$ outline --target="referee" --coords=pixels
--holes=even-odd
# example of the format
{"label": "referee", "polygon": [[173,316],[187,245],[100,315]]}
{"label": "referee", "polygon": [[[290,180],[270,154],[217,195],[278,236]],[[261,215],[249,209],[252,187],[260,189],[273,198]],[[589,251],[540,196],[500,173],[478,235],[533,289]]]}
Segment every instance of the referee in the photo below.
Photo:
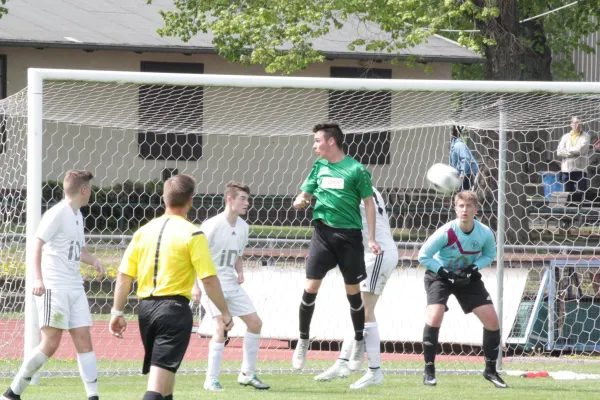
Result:
{"label": "referee", "polygon": [[136,232],[123,257],[118,275],[113,308],[111,312],[110,333],[121,339],[127,325],[123,312],[132,281],[137,278],[138,284],[137,296],[141,299],[139,313],[139,326],[145,355],[142,372],[149,375],[147,390],[142,400],[172,400],[176,373],[186,352],[190,339],[193,322],[192,312],[189,306],[191,292],[196,276],[202,280],[206,293],[222,314],[221,330],[228,331],[233,327],[233,321],[227,307],[210,253],[205,235],[185,218],[191,207],[196,184],[194,178],[188,175],[177,175],[164,183],[164,199],[166,210],[164,215],[151,221]]}

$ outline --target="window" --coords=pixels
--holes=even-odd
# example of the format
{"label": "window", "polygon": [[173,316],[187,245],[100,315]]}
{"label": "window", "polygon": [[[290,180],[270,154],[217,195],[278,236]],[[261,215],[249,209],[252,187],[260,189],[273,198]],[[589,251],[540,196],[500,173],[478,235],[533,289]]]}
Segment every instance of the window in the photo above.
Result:
{"label": "window", "polygon": [[[175,86],[160,86],[144,85],[139,87],[139,118],[141,126],[148,126],[148,130],[138,132],[139,156],[145,159],[196,161],[202,157],[202,135],[196,132],[202,131],[203,117],[203,87]],[[200,74],[204,72],[203,64],[193,63],[141,62],[141,72],[183,73]]]}
{"label": "window", "polygon": [[[7,97],[7,55],[0,55],[0,98],[3,99]],[[0,113],[0,155],[4,152],[7,140],[6,121],[6,116]]]}
{"label": "window", "polygon": [[[385,165],[390,164],[390,141],[391,135],[389,131],[371,131],[372,121],[376,120],[378,125],[390,126],[391,120],[391,114],[392,96],[390,92],[337,91],[332,89],[329,93],[329,119],[340,123],[344,130],[351,133],[345,133],[344,144],[344,151],[349,155],[365,165]],[[391,69],[370,69],[347,67],[331,67],[331,78],[357,78],[380,79],[392,79],[392,73]]]}

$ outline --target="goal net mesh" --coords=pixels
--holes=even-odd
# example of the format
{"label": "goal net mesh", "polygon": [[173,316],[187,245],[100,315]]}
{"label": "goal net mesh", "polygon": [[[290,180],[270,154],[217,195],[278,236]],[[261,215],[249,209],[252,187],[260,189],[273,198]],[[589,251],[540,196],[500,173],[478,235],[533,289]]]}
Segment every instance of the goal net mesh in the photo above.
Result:
{"label": "goal net mesh", "polygon": [[[564,364],[589,356],[600,348],[600,274],[595,252],[599,239],[597,154],[593,145],[598,135],[600,95],[535,93],[411,92],[268,88],[112,84],[88,82],[47,81],[43,89],[43,124],[42,169],[42,213],[63,198],[62,181],[66,169],[88,169],[95,175],[91,204],[83,209],[88,250],[103,262],[107,275],[99,282],[90,268],[81,265],[94,322],[92,334],[101,374],[139,373],[143,353],[135,314],[140,307],[134,291],[130,294],[126,311],[130,326],[122,341],[110,336],[108,326],[119,262],[134,230],[165,211],[161,197],[164,180],[175,174],[192,174],[199,182],[189,218],[195,225],[224,210],[223,189],[228,180],[239,180],[251,186],[251,204],[246,219],[250,226],[250,242],[244,256],[245,287],[264,323],[258,363],[261,371],[289,371],[298,332],[298,308],[304,283],[304,268],[311,232],[312,209],[296,212],[291,203],[316,158],[312,148],[312,125],[327,120],[339,121],[345,133],[344,151],[367,166],[377,187],[384,197],[400,260],[375,309],[381,334],[382,368],[402,372],[422,371],[422,332],[425,320],[424,268],[417,262],[418,247],[440,226],[455,218],[452,196],[435,193],[423,177],[433,163],[448,163],[452,126],[462,126],[461,136],[480,167],[475,187],[480,200],[479,220],[498,230],[498,178],[501,130],[506,130],[506,188],[503,296],[499,304],[496,262],[483,271],[484,280],[497,308],[502,307],[504,369],[520,370]],[[22,91],[0,102],[0,374],[8,377],[17,372],[24,353],[25,260],[27,133],[27,92]],[[311,331],[313,342],[305,372],[325,369],[336,359],[341,342],[352,325],[340,274],[334,270],[328,275],[318,296]],[[465,315],[452,298],[440,334],[438,371],[469,372],[482,368],[482,326],[473,314]],[[555,154],[561,136],[569,132],[571,116],[578,116],[592,141],[583,151],[589,156],[588,191],[569,194],[560,178],[560,158]],[[182,370],[190,372],[205,370],[209,341],[215,325],[196,302],[194,332]],[[44,372],[77,375],[76,350],[66,334],[53,362],[45,365]],[[222,362],[223,371],[237,371],[241,365],[244,324],[237,320]]]}

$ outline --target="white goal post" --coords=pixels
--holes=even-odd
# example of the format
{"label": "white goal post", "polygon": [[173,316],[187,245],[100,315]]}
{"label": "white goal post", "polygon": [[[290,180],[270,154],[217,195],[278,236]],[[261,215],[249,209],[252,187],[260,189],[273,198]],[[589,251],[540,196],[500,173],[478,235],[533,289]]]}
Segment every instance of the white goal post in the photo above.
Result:
{"label": "white goal post", "polygon": [[[32,295],[32,239],[40,220],[44,195],[42,189],[51,176],[43,174],[45,148],[44,136],[49,134],[45,122],[54,121],[63,128],[82,132],[81,125],[89,126],[89,135],[80,134],[84,145],[90,141],[90,152],[97,150],[92,133],[97,128],[102,138],[110,131],[195,132],[201,130],[206,137],[218,136],[215,154],[204,157],[213,160],[216,173],[201,172],[209,187],[204,193],[219,193],[225,180],[228,154],[223,148],[230,144],[243,153],[234,169],[238,172],[264,166],[265,185],[255,174],[251,183],[268,187],[259,211],[271,216],[268,196],[283,196],[282,203],[297,191],[313,157],[308,153],[309,141],[289,138],[309,136],[312,125],[323,121],[311,119],[317,114],[323,120],[339,115],[345,133],[388,132],[388,156],[393,160],[385,167],[374,166],[373,184],[386,192],[391,212],[403,221],[394,225],[400,250],[405,256],[402,266],[389,285],[402,291],[404,280],[415,280],[410,285],[422,290],[422,275],[414,274],[414,253],[427,235],[451,217],[451,199],[425,190],[424,171],[434,162],[447,162],[448,126],[462,125],[469,136],[469,146],[482,165],[492,161],[487,179],[495,182],[487,197],[483,194],[484,221],[493,221],[499,255],[486,276],[500,318],[504,340],[508,337],[519,312],[523,294],[537,264],[560,258],[566,250],[577,257],[598,255],[595,246],[582,243],[587,231],[586,219],[577,234],[544,242],[544,233],[521,240],[519,234],[529,235],[532,225],[529,208],[518,189],[517,172],[511,171],[510,165],[528,167],[548,160],[560,135],[567,132],[570,115],[582,115],[587,125],[600,122],[600,83],[354,79],[262,76],[204,75],[77,70],[29,69],[27,93],[26,242],[26,276],[24,292],[25,355],[38,344],[37,312]],[[122,93],[135,93],[136,102],[140,88],[160,89],[167,86],[202,88],[203,127],[196,128],[193,121],[184,121],[189,127],[169,127],[169,121],[158,119],[145,123],[137,113],[131,120],[118,110],[132,106]],[[280,260],[284,252],[305,249],[306,238],[274,233],[254,238],[251,258]],[[360,103],[362,108],[378,107],[389,102],[390,116],[380,118],[375,111],[370,122],[353,120],[348,109],[335,115],[333,101],[358,93],[390,93],[389,100],[375,96]],[[247,291],[259,290],[267,279],[279,284],[303,278],[292,266],[287,277],[263,264],[256,266],[254,278],[262,282],[248,282]],[[280,341],[292,340],[297,329],[295,318],[300,296],[294,285],[289,297],[269,302],[289,305],[289,328],[272,336]],[[343,339],[342,330],[337,324],[320,330],[319,299],[328,295],[320,293],[313,328],[324,342]],[[456,331],[446,339],[451,341],[461,330],[481,327],[457,313],[444,321],[443,331]],[[399,326],[384,324],[382,339],[389,341],[396,353],[394,342],[419,342],[417,333],[395,336]],[[390,311],[398,300],[411,301],[395,292],[384,292],[379,308]],[[125,229],[118,232],[89,232],[98,236],[127,238],[130,233]],[[250,144],[246,137],[271,137],[276,144]],[[265,301],[264,322],[275,312],[286,312]],[[424,308],[420,308],[405,315],[418,326]],[[300,163],[294,169],[286,165],[286,143],[296,151],[287,162]],[[153,170],[183,163],[174,163],[153,161]],[[517,159],[516,153],[535,154],[536,161]],[[82,104],[88,99],[100,105],[97,110],[86,109]],[[459,359],[460,366],[447,366],[448,370],[471,370]],[[546,202],[535,210],[545,219],[547,207]],[[210,321],[197,329],[202,333],[210,334]],[[508,292],[516,303],[507,308],[504,301]],[[230,111],[231,115],[215,118],[214,125],[209,117]],[[255,218],[277,219],[283,227],[288,220],[270,216]],[[7,226],[0,234],[20,234]],[[280,168],[286,172],[271,178],[267,176]],[[96,168],[90,159],[79,167]],[[59,158],[67,144],[56,145]],[[512,276],[511,287],[504,287],[506,276]],[[511,225],[510,218],[518,218],[522,226]],[[511,147],[511,141],[521,141],[525,146]],[[209,214],[218,209],[219,205],[208,205]],[[340,307],[345,306],[339,292],[330,295],[340,298]],[[269,102],[269,107],[257,106],[264,99]],[[16,116],[18,107],[6,105]],[[266,369],[282,370],[280,366],[268,365]],[[260,361],[276,361],[268,355]],[[506,238],[507,232],[515,234],[515,239]],[[251,117],[259,108],[264,114]],[[218,106],[211,105],[211,98],[219,102]],[[278,182],[293,177],[294,182]],[[466,341],[477,346],[477,339]],[[409,165],[393,161],[396,157]],[[566,205],[563,214],[571,215]],[[275,252],[267,246],[278,245]],[[332,100],[333,92],[341,96]],[[276,113],[282,120],[273,120]],[[269,157],[278,158],[271,164]],[[456,356],[470,356],[468,352]]]}

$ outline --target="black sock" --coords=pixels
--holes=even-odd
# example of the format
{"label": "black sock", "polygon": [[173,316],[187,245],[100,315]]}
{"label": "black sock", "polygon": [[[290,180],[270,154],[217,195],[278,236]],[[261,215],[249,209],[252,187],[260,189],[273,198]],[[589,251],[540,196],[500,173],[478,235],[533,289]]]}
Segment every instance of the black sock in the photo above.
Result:
{"label": "black sock", "polygon": [[352,295],[347,295],[348,300],[350,304],[350,310],[352,322],[354,328],[355,336],[355,340],[359,341],[364,339],[364,334],[365,314],[363,301],[360,293]]}
{"label": "black sock", "polygon": [[173,400],[173,394],[171,394],[169,395],[164,397],[165,400]]}
{"label": "black sock", "polygon": [[300,339],[309,339],[310,326],[315,307],[315,303],[317,294],[315,293],[309,293],[304,290],[302,297],[302,301],[299,310],[299,319]]}
{"label": "black sock", "polygon": [[423,345],[425,364],[425,370],[430,373],[435,373],[435,358],[437,353],[438,341],[440,327],[432,327],[426,324],[424,328],[423,335]]}
{"label": "black sock", "polygon": [[498,351],[500,344],[501,339],[500,334],[500,330],[491,331],[484,328],[483,331],[483,349],[485,360],[485,371],[489,373],[496,372],[496,362],[498,355]]}
{"label": "black sock", "polygon": [[152,391],[146,391],[142,400],[163,400],[165,399],[160,393]]}

